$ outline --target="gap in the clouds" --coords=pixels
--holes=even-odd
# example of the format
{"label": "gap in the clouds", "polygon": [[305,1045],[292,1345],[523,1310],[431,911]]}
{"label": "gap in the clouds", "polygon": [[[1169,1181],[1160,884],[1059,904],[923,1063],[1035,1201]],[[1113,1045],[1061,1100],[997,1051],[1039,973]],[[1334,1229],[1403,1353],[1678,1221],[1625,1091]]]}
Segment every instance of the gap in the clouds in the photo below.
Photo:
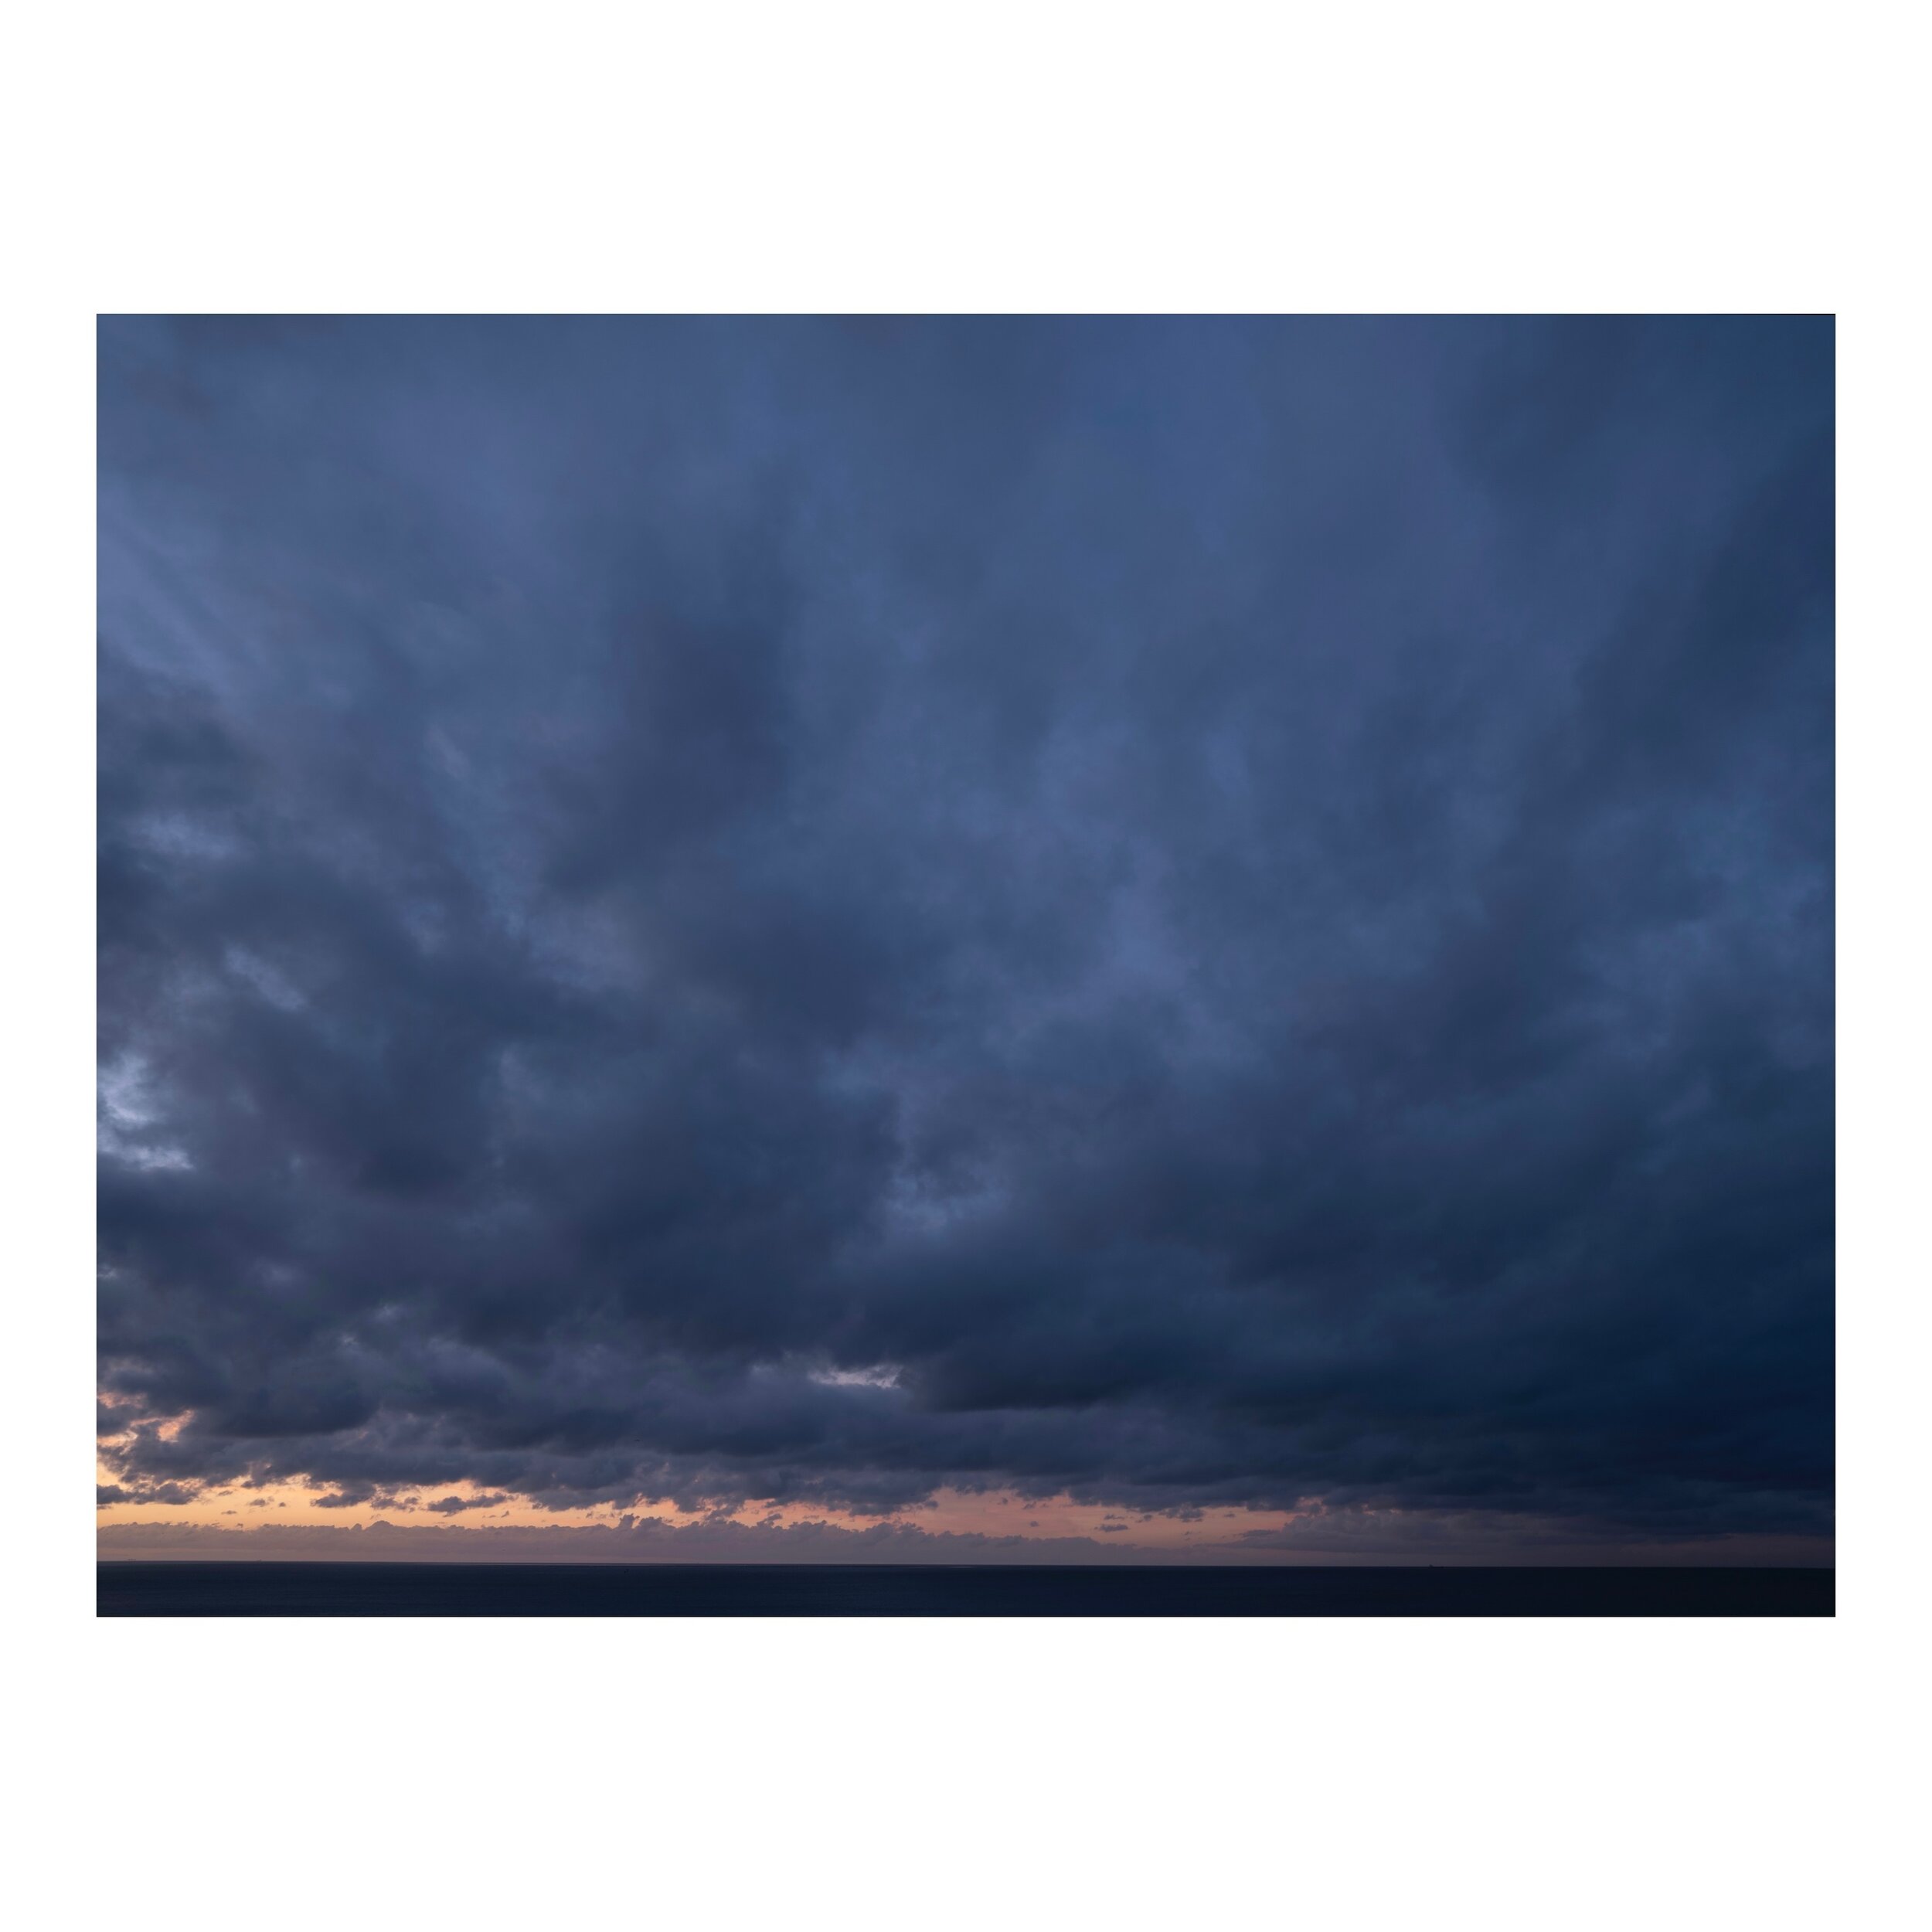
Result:
{"label": "gap in the clouds", "polygon": [[859,1386],[890,1389],[899,1387],[901,1369],[896,1364],[880,1364],[858,1369],[828,1369],[811,1372],[808,1379],[823,1386],[845,1387]]}

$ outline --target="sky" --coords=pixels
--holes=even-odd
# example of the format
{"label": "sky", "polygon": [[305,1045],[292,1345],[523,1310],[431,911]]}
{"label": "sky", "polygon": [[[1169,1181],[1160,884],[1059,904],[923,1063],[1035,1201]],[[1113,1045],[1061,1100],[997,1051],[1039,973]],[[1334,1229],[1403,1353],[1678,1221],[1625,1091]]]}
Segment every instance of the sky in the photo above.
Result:
{"label": "sky", "polygon": [[638,1560],[1829,1561],[1833,1524],[1833,328],[1828,318],[113,319],[98,337],[98,1512],[102,1554],[473,1555]]}

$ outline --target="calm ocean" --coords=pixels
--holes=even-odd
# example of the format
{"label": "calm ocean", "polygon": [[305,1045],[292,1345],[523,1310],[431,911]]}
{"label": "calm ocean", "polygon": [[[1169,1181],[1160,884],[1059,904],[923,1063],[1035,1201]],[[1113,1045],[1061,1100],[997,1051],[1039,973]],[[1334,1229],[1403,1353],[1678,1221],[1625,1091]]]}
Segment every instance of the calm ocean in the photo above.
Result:
{"label": "calm ocean", "polygon": [[146,1561],[98,1563],[97,1607],[99,1616],[888,1617],[1271,1617],[1830,1616],[1835,1614],[1835,1571],[1824,1569],[1394,1568],[580,1565]]}

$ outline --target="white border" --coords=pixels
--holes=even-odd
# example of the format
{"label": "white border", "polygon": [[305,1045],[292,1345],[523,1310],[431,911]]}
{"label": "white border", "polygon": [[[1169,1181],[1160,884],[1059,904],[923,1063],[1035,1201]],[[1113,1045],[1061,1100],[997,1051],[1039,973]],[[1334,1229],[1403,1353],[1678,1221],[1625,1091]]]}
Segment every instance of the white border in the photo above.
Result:
{"label": "white border", "polygon": [[[36,1923],[518,1926],[607,1914],[708,1926],[1224,1925],[1295,1917],[1324,1927],[1877,1925],[1910,1874],[1895,1731],[1917,1752],[1907,1618],[1919,1606],[1913,1379],[1923,1360],[1923,1001],[1925,359],[1906,182],[1925,163],[1914,61],[1883,9],[1634,4],[1599,12],[1539,6],[768,5],[109,4],[16,22],[4,141],[15,209],[9,342],[8,993],[17,1078],[4,1131],[15,1226],[9,1336],[14,1761],[30,1783],[14,1892]],[[121,309],[1581,309],[1835,310],[1842,315],[1843,1624],[95,1624],[72,1416],[90,1391],[91,316]]]}

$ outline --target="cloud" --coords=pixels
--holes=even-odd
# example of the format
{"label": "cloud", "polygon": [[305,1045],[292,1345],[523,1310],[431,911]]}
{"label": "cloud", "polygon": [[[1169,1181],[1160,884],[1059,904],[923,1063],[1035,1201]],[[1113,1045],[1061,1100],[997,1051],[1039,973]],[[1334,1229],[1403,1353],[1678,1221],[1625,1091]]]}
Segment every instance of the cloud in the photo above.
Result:
{"label": "cloud", "polygon": [[1408,1510],[1525,1536],[1554,1520],[1624,1538],[1828,1533],[1832,1512],[1832,335],[1828,321],[914,323],[894,332],[809,322],[369,321],[253,331],[117,319],[100,336],[100,1422],[116,1488],[301,1480],[336,1507],[458,1484],[549,1507],[772,1500],[886,1516],[947,1488],[1182,1514],[1218,1504]]}
{"label": "cloud", "polygon": [[192,1484],[142,1482],[132,1487],[97,1484],[97,1508],[119,1504],[158,1505],[168,1506],[182,1506],[199,1499],[199,1487]]}
{"label": "cloud", "polygon": [[1677,1543],[1630,1540],[1546,1520],[1527,1521],[1478,1512],[1453,1519],[1428,1520],[1330,1511],[1306,1533],[1260,1531],[1238,1534],[1193,1548],[1101,1540],[1098,1535],[1033,1537],[928,1529],[913,1523],[744,1522],[709,1514],[681,1524],[628,1515],[615,1522],[573,1526],[519,1524],[272,1524],[250,1528],[155,1519],[109,1522],[96,1531],[102,1560],[154,1559],[460,1562],[772,1563],[1168,1564],[1209,1560],[1220,1565],[1263,1566],[1295,1563],[1427,1563],[1822,1566],[1832,1559],[1828,1538],[1735,1534]]}

